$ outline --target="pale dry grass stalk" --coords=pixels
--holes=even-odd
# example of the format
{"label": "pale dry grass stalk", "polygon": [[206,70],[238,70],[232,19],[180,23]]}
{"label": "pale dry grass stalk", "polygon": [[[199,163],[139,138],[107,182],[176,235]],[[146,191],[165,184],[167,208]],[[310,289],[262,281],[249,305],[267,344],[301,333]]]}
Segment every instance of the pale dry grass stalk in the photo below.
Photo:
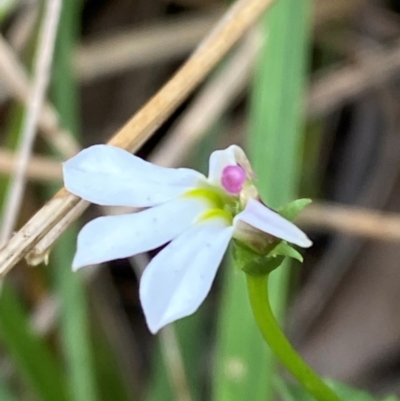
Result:
{"label": "pale dry grass stalk", "polygon": [[174,390],[176,401],[192,401],[192,397],[188,385],[182,354],[177,335],[174,325],[168,325],[161,330],[159,334],[160,345],[164,362],[167,367],[167,374]]}
{"label": "pale dry grass stalk", "polygon": [[7,31],[7,39],[14,50],[18,53],[22,52],[26,47],[36,28],[41,6],[40,1],[36,0],[30,0],[28,1],[20,2],[18,10],[11,25]]}
{"label": "pale dry grass stalk", "polygon": [[200,141],[212,126],[245,89],[250,79],[252,71],[261,42],[261,36],[254,30],[243,42],[224,67],[219,70],[215,75],[202,89],[193,101],[183,116],[171,130],[163,141],[157,147],[150,157],[150,161],[157,165],[175,167],[182,164],[189,151]]}
{"label": "pale dry grass stalk", "polygon": [[[29,81],[27,73],[22,64],[13,50],[1,34],[0,37],[0,80],[11,96],[23,104],[28,109],[31,96],[31,85]],[[52,105],[46,101],[41,108],[37,124],[39,129],[44,138],[56,152],[60,154],[65,159],[74,156],[79,150],[79,145],[73,138],[68,131],[60,128],[58,114]]]}
{"label": "pale dry grass stalk", "polygon": [[400,214],[383,212],[354,206],[343,206],[339,204],[315,202],[303,210],[296,222],[306,228],[319,230],[323,232],[336,232],[368,239],[397,242],[400,242]]}
{"label": "pale dry grass stalk", "polygon": [[310,88],[306,104],[307,115],[312,118],[325,114],[342,104],[361,95],[368,90],[379,87],[393,78],[398,75],[400,68],[400,40],[388,49],[380,49],[367,51],[362,60],[355,64],[333,69],[323,74],[319,74],[313,81]]}
{"label": "pale dry grass stalk", "polygon": [[[189,59],[179,70],[143,108],[129,120],[111,140],[108,144],[126,149],[132,152],[138,149],[155,131],[171,113],[204,78],[238,40],[273,2],[273,0],[238,0],[228,10],[212,32],[205,39]],[[85,209],[88,203],[69,193],[65,189],[61,189],[20,231],[13,236],[0,252],[0,275],[4,275],[20,260],[69,212],[72,220],[65,223],[63,229]]]}
{"label": "pale dry grass stalk", "polygon": [[[39,156],[32,156],[27,166],[25,177],[31,180],[45,182],[60,182],[62,179],[62,171],[60,163],[47,157]],[[0,147],[0,174],[9,175],[15,170],[18,160],[15,153],[6,149]]]}
{"label": "pale dry grass stalk", "polygon": [[342,21],[347,18],[352,18],[363,3],[365,3],[365,0],[337,0],[333,1],[329,0],[315,0],[314,19],[314,28],[318,29],[323,26],[326,22],[335,20]]}
{"label": "pale dry grass stalk", "polygon": [[75,52],[74,64],[77,77],[86,84],[97,80],[129,70],[146,66],[153,64],[166,62],[189,54],[213,26],[223,14],[223,10],[219,9],[212,12],[198,14],[194,16],[177,17],[171,18],[165,22],[158,23],[133,30],[128,30],[112,34],[105,38],[97,39],[91,42],[80,45]]}
{"label": "pale dry grass stalk", "polygon": [[50,78],[52,59],[60,14],[62,4],[62,0],[48,0],[46,6],[40,33],[37,57],[35,61],[33,86],[28,109],[24,119],[22,131],[17,150],[17,157],[18,163],[11,178],[11,182],[6,195],[5,204],[3,211],[3,222],[0,233],[0,244],[5,243],[11,235],[16,223],[24,191],[25,183],[25,174],[29,161],[35,137],[39,115],[41,110]]}
{"label": "pale dry grass stalk", "polygon": [[[77,76],[84,84],[91,82],[132,69],[152,64],[165,62],[183,56],[192,50],[222,14],[222,10],[213,8],[210,12],[202,13],[192,16],[175,17],[161,23],[157,23],[145,27],[121,32],[111,33],[105,38],[96,39],[91,42],[80,45],[75,54],[74,64]],[[314,23],[314,28],[318,29],[333,20],[341,20],[351,17],[364,0],[337,0],[333,2],[329,0],[319,0],[315,2]]]}

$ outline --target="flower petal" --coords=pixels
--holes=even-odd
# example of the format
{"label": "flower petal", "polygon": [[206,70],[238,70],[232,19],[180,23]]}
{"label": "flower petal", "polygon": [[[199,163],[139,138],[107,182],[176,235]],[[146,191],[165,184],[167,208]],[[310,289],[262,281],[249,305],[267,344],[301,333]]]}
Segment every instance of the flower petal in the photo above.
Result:
{"label": "flower petal", "polygon": [[140,297],[147,323],[151,332],[155,333],[165,325],[183,317],[190,315],[196,311],[209,292],[218,267],[232,237],[233,227],[228,225],[225,219],[214,218],[195,225],[192,229],[184,233],[172,242],[155,257],[144,271],[140,284]]}
{"label": "flower petal", "polygon": [[191,169],[176,169],[160,167],[150,163],[122,149],[107,145],[95,145],[82,151],[77,155],[63,164],[64,183],[67,189],[74,194],[93,203],[111,206],[127,206],[146,207],[165,202],[178,196],[196,185],[199,180],[205,177],[201,174]]}
{"label": "flower petal", "polygon": [[222,173],[225,167],[230,166],[241,165],[248,175],[251,176],[253,175],[250,164],[243,150],[239,146],[235,145],[232,145],[227,148],[223,150],[218,150],[213,152],[210,157],[209,164],[209,172],[208,179],[212,184],[216,185],[221,186]]}
{"label": "flower petal", "polygon": [[78,236],[77,251],[73,263],[74,270],[87,265],[100,263],[111,260],[127,257],[156,248],[168,242],[184,231],[202,214],[210,207],[206,201],[199,199],[178,199],[137,213],[100,217],[91,221],[83,227]]}
{"label": "flower petal", "polygon": [[312,243],[303,231],[302,231],[295,225],[281,216],[277,213],[255,200],[251,199],[247,204],[245,210],[234,217],[234,226],[238,219],[256,228],[276,237],[297,245],[301,247],[310,247]]}

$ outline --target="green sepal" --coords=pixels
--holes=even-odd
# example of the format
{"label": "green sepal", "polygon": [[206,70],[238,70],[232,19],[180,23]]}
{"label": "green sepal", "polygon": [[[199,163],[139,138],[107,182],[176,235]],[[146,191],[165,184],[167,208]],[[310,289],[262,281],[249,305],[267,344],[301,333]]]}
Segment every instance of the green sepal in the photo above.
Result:
{"label": "green sepal", "polygon": [[284,260],[286,256],[297,260],[301,262],[303,261],[302,255],[288,244],[282,240],[270,250],[267,253],[261,254],[250,248],[244,244],[234,239],[233,244],[233,256],[237,267],[244,272],[251,275],[263,275],[268,274],[280,266]]}
{"label": "green sepal", "polygon": [[271,252],[269,252],[268,257],[279,256],[289,257],[293,259],[297,260],[302,263],[303,261],[303,256],[294,248],[286,242],[284,241],[280,241],[277,246],[273,248]]}
{"label": "green sepal", "polygon": [[[303,257],[298,251],[285,241],[280,240],[272,242],[261,252],[238,240],[233,240],[233,256],[238,268],[248,274],[253,275],[264,275],[270,273],[281,265],[286,257],[294,259],[302,263],[303,261]],[[298,199],[287,204],[278,209],[278,213],[283,217],[290,221],[294,220],[299,213],[309,204],[311,203],[311,199]]]}
{"label": "green sepal", "polygon": [[312,200],[307,198],[302,198],[304,199],[298,199],[278,208],[277,212],[283,217],[290,221],[293,221],[302,210],[308,205],[312,202]]}

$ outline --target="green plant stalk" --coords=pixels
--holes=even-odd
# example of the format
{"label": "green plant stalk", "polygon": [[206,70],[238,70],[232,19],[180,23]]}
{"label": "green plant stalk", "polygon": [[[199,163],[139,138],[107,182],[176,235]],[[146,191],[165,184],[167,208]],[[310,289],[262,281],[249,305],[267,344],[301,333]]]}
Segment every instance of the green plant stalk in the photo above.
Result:
{"label": "green plant stalk", "polygon": [[[73,399],[69,394],[64,374],[58,360],[54,356],[44,339],[32,330],[28,312],[20,300],[18,295],[14,290],[10,284],[6,282],[2,288],[0,299],[0,338],[2,347],[7,351],[7,355],[12,361],[13,365],[18,373],[26,384],[35,399],[43,401],[70,401]],[[3,388],[0,392],[0,400],[3,401],[7,400]]]}
{"label": "green plant stalk", "polygon": [[291,345],[281,330],[274,316],[269,302],[268,287],[268,283],[269,275],[252,275],[246,274],[247,284],[252,310],[260,330],[265,340],[281,362],[287,369],[304,387],[307,391],[319,401],[342,401],[332,390],[302,358]]}
{"label": "green plant stalk", "polygon": [[[75,401],[94,401],[99,399],[95,373],[92,341],[90,335],[90,317],[85,287],[81,277],[71,271],[71,260],[74,252],[77,232],[77,228],[75,224],[56,244],[52,250],[50,261],[55,280],[56,290],[61,299],[60,324],[61,331],[60,336],[66,367],[69,387]],[[64,1],[54,57],[52,95],[53,101],[59,113],[62,125],[66,127],[76,136],[79,131],[79,111],[77,92],[78,88],[74,78],[71,65],[72,53],[76,42],[80,13],[80,2],[76,0]],[[55,189],[50,189],[52,193]]]}

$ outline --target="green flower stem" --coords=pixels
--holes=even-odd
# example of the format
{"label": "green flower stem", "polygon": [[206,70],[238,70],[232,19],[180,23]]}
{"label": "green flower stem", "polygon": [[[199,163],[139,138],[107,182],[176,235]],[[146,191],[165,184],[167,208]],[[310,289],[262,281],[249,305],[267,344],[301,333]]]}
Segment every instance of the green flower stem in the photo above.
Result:
{"label": "green flower stem", "polygon": [[268,289],[268,281],[269,275],[252,275],[246,274],[249,294],[252,309],[259,328],[264,338],[272,350],[291,374],[302,384],[307,391],[319,401],[342,401],[326,384],[316,373],[300,356],[291,345],[281,330],[274,316],[269,302]]}

